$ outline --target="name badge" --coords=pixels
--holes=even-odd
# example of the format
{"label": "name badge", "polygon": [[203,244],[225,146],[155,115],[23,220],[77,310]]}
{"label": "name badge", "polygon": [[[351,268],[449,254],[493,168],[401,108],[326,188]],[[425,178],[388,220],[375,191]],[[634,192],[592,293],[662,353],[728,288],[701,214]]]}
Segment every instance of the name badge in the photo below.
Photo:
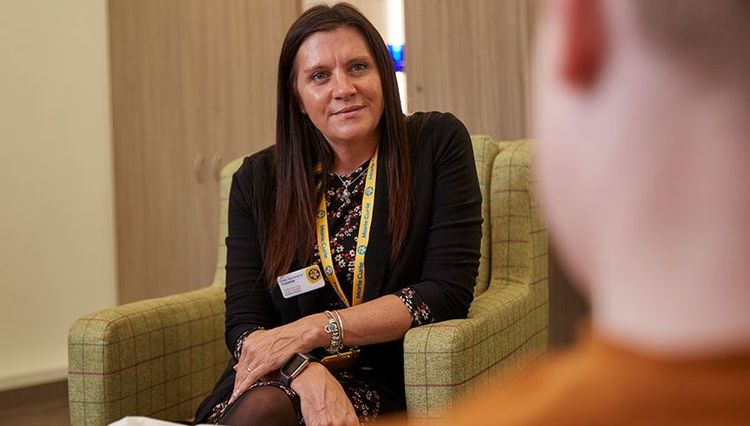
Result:
{"label": "name badge", "polygon": [[278,277],[277,282],[284,298],[288,299],[296,296],[305,293],[315,290],[324,286],[325,282],[318,265],[313,265]]}

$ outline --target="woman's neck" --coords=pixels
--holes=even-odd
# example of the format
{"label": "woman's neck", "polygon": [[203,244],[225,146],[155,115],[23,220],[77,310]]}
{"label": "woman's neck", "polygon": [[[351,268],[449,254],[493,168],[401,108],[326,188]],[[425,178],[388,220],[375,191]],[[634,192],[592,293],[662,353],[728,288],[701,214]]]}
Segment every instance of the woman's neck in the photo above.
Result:
{"label": "woman's neck", "polygon": [[332,170],[336,174],[344,176],[351,173],[373,156],[378,145],[379,138],[373,138],[373,139],[361,142],[329,143],[334,153],[334,162]]}

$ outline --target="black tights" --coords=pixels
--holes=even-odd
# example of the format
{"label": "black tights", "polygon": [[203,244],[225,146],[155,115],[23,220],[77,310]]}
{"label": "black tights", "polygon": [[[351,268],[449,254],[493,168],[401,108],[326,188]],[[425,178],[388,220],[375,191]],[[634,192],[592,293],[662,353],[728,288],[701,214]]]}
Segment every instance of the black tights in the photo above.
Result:
{"label": "black tights", "polygon": [[258,386],[246,392],[230,407],[220,420],[220,424],[233,426],[234,425],[253,426],[257,425],[280,426],[291,426],[298,425],[297,413],[291,400],[284,391],[274,386]]}

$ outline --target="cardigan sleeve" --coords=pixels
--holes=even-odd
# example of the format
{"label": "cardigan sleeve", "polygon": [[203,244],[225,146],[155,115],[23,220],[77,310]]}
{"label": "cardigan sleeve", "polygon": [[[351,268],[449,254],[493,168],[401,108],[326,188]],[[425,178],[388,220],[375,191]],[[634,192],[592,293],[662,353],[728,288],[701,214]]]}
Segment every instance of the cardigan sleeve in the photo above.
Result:
{"label": "cardigan sleeve", "polygon": [[263,328],[270,329],[281,323],[279,317],[275,310],[262,272],[263,264],[254,209],[250,205],[253,201],[251,194],[252,173],[250,161],[246,160],[244,164],[233,176],[228,203],[228,235],[226,239],[227,252],[225,302],[226,311],[225,326],[225,337],[230,353],[234,352],[240,338],[252,331]]}
{"label": "cardigan sleeve", "polygon": [[[481,197],[470,135],[461,122],[451,114],[440,114],[438,118],[429,121],[420,137],[435,138],[433,145],[433,185],[430,221],[426,239],[421,275],[418,281],[407,286],[412,291],[412,307],[405,301],[414,319],[412,325],[466,317],[471,303],[479,265],[481,233]],[[404,301],[404,293],[399,291],[398,296]]]}

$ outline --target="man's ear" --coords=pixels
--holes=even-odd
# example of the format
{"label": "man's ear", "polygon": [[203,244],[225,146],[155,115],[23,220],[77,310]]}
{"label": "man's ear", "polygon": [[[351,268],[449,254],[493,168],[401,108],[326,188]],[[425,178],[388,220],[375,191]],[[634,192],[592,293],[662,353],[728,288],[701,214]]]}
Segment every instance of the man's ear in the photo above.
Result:
{"label": "man's ear", "polygon": [[562,55],[562,76],[565,81],[572,85],[580,87],[589,87],[595,84],[602,70],[604,64],[607,46],[607,35],[605,17],[603,9],[602,0],[561,0],[560,8],[562,28],[561,35],[563,39],[560,45],[563,50]]}

